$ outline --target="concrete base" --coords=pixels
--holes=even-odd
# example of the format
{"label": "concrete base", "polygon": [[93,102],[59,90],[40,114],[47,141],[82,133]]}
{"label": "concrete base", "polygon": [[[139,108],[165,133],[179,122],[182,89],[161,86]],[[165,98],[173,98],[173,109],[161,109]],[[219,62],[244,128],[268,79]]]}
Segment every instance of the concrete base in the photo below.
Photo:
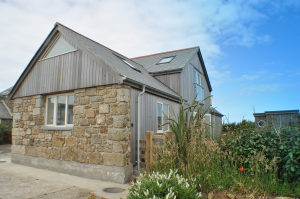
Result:
{"label": "concrete base", "polygon": [[49,159],[41,157],[35,157],[18,154],[11,154],[11,162],[27,166],[59,172],[86,178],[94,179],[99,180],[119,183],[123,184],[129,181],[133,173],[133,169],[132,164],[124,167],[113,166],[99,165],[83,163],[76,162],[72,161],[68,161]]}

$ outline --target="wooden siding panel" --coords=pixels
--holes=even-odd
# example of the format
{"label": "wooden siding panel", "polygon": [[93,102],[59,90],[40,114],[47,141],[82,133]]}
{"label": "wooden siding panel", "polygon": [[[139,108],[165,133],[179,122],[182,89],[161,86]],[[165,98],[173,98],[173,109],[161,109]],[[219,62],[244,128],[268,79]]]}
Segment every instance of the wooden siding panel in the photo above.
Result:
{"label": "wooden siding panel", "polygon": [[77,51],[58,56],[48,59],[39,61],[35,64],[23,82],[14,96],[14,98],[42,94],[64,91],[88,87],[92,87],[102,85],[113,84],[119,82],[121,82],[114,77],[115,74],[110,74],[110,72],[106,70],[103,70],[103,63],[99,60],[95,60],[85,53],[80,50]]}
{"label": "wooden siding panel", "polygon": [[180,73],[174,73],[176,74],[161,75],[155,76],[155,77],[166,85],[177,93],[181,95],[181,86],[180,75],[181,77]]}
{"label": "wooden siding panel", "polygon": [[[179,113],[179,104],[175,102],[169,100],[149,93],[144,93],[141,97],[141,132],[140,137],[141,139],[145,139],[145,132],[148,131],[152,131],[156,132],[158,127],[157,120],[157,102],[162,102],[168,104],[169,104],[170,110],[170,115],[173,109],[176,115],[177,114]],[[131,88],[131,122],[133,125],[133,127],[131,127],[131,157],[132,157],[131,161],[134,165],[137,160],[137,137],[138,127],[137,129],[138,122],[137,117],[138,119],[138,95],[142,91],[134,88]]]}
{"label": "wooden siding panel", "polygon": [[[195,54],[191,59],[189,63],[185,66],[181,74],[181,89],[182,97],[188,101],[188,103],[191,103],[193,100],[195,96],[194,83],[194,76],[193,71],[194,73],[194,67],[202,73],[201,78],[201,82],[202,86],[204,89],[204,96],[205,98],[211,96],[211,92],[209,92],[209,89],[206,81],[205,78],[199,58],[197,54]],[[205,100],[205,105],[208,105],[208,107],[211,103],[211,99],[209,98]]]}

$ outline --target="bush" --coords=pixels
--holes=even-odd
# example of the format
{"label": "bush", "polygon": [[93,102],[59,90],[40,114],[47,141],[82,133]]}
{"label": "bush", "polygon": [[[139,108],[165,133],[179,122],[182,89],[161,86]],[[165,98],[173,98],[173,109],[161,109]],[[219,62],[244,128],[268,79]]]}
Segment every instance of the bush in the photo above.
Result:
{"label": "bush", "polygon": [[152,172],[154,173],[148,176],[147,175],[143,176],[142,180],[135,183],[129,190],[129,194],[128,199],[137,199],[160,198],[166,198],[164,199],[173,198],[181,198],[192,199],[201,198],[201,192],[198,193],[196,187],[201,186],[192,182],[188,182],[188,180],[181,176],[177,174],[177,171],[170,170],[169,175]]}
{"label": "bush", "polygon": [[10,134],[11,132],[10,133],[11,127],[5,126],[7,125],[0,124],[0,142],[2,142],[6,135],[6,134]]}
{"label": "bush", "polygon": [[270,126],[263,128],[259,131],[254,130],[251,128],[241,128],[234,132],[229,133],[224,136],[225,140],[225,144],[223,146],[223,150],[231,152],[236,158],[242,159],[242,166],[248,170],[253,169],[253,163],[251,157],[256,154],[261,153],[265,156],[267,162],[270,162],[275,159],[277,164],[278,169],[277,174],[281,181],[291,182],[295,182],[299,180],[300,176],[300,130],[299,126],[295,125],[290,125],[280,129],[275,129],[274,127]]}

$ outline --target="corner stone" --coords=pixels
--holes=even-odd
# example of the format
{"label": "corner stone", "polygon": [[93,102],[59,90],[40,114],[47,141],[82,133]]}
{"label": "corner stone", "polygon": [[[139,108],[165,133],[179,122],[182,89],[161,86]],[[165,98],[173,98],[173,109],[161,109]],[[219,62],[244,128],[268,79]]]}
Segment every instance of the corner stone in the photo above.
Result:
{"label": "corner stone", "polygon": [[12,145],[11,148],[11,153],[14,154],[20,154],[24,155],[25,153],[25,146],[17,145]]}
{"label": "corner stone", "polygon": [[126,158],[124,154],[114,153],[105,153],[103,154],[102,154],[104,162],[104,165],[111,166],[119,166],[124,167],[126,164]]}

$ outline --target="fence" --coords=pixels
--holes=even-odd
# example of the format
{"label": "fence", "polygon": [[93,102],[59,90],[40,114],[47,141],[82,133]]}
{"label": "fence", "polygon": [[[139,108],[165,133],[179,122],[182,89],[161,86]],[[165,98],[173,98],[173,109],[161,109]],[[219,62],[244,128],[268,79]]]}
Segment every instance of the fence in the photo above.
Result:
{"label": "fence", "polygon": [[153,161],[153,151],[156,145],[155,144],[155,140],[162,140],[164,145],[167,138],[171,138],[172,134],[172,132],[170,131],[166,131],[162,134],[164,135],[155,135],[155,133],[151,131],[146,131],[145,134],[145,140],[140,140],[141,145],[142,144],[145,144],[145,147],[140,147],[140,149],[142,152],[139,158],[144,159],[144,162],[140,162],[140,166],[142,166],[146,168],[147,171],[149,168],[149,163],[150,165]]}

